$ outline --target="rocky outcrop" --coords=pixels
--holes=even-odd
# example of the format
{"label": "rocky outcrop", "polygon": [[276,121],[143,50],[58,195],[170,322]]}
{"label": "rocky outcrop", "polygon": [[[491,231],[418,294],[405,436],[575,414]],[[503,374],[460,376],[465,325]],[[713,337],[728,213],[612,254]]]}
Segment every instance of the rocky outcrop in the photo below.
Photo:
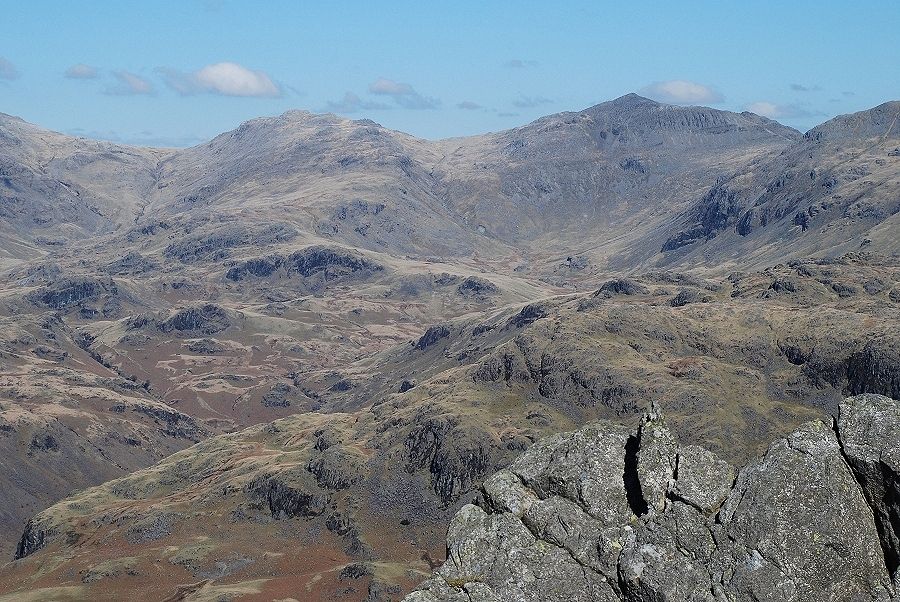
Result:
{"label": "rocky outcrop", "polygon": [[449,337],[451,333],[450,327],[447,325],[440,324],[442,325],[434,325],[428,328],[424,334],[418,339],[414,346],[418,350],[424,350],[432,346],[443,338]]}
{"label": "rocky outcrop", "polygon": [[97,301],[104,293],[117,294],[117,288],[111,280],[106,281],[90,278],[66,278],[38,290],[31,294],[30,298],[34,302],[52,309],[64,310],[74,306],[78,306],[88,301]]}
{"label": "rocky outcrop", "polygon": [[272,256],[253,258],[232,267],[226,272],[226,278],[230,280],[237,281],[243,280],[250,277],[264,278],[270,276],[278,270],[284,264],[284,258],[277,255]]}
{"label": "rocky outcrop", "polygon": [[320,246],[312,246],[286,256],[274,255],[250,259],[232,267],[226,272],[226,278],[233,281],[240,281],[251,277],[266,278],[278,273],[285,277],[299,276],[303,278],[318,277],[325,281],[333,281],[353,274],[362,275],[380,272],[384,267],[360,255],[343,249]]}
{"label": "rocky outcrop", "polygon": [[283,519],[297,516],[304,517],[312,517],[320,515],[325,511],[328,501],[327,495],[318,491],[315,485],[306,485],[303,479],[295,479],[290,475],[262,475],[249,482],[246,487],[246,491],[252,500],[255,507],[267,509],[272,517],[276,519]]}
{"label": "rocky outcrop", "polygon": [[315,478],[318,485],[324,489],[338,490],[345,489],[355,484],[361,479],[365,462],[365,458],[358,450],[338,444],[331,446],[324,450],[316,453],[308,462],[307,469]]}
{"label": "rocky outcrop", "polygon": [[18,560],[27,556],[43,548],[46,544],[49,535],[48,531],[40,526],[32,519],[26,525],[23,533],[17,546],[14,558]]}
{"label": "rocky outcrop", "polygon": [[694,221],[689,227],[674,234],[668,238],[661,248],[661,252],[671,251],[696,242],[713,238],[724,229],[735,223],[742,210],[736,192],[728,188],[727,183],[721,183],[711,188],[707,193],[697,204],[689,218]]}
{"label": "rocky outcrop", "polygon": [[158,324],[158,329],[163,332],[170,332],[175,331],[208,335],[214,334],[227,329],[231,324],[227,313],[223,308],[214,304],[208,303],[200,306],[189,307],[177,312],[164,322]]}
{"label": "rocky outcrop", "polygon": [[261,397],[261,404],[266,407],[271,408],[286,408],[291,406],[291,399],[296,397],[296,388],[291,385],[283,383],[277,383]]}
{"label": "rocky outcrop", "polygon": [[133,406],[132,411],[148,416],[156,422],[168,436],[185,439],[195,442],[208,435],[207,431],[197,424],[194,418],[162,404],[139,403]]}
{"label": "rocky outcrop", "polygon": [[701,292],[693,289],[685,289],[680,291],[671,299],[670,304],[673,307],[682,307],[693,303],[704,302],[702,303],[708,302],[712,299],[710,296],[702,294]]}
{"label": "rocky outcrop", "polygon": [[900,533],[900,402],[877,395],[860,395],[843,401],[837,428],[819,421],[807,423],[790,435],[772,444],[766,454],[737,472],[713,453],[699,446],[680,446],[654,406],[636,431],[608,423],[594,423],[572,433],[555,435],[538,442],[507,468],[485,480],[478,504],[465,505],[449,524],[447,561],[405,602],[602,601],[652,602],[822,601],[893,601]]}
{"label": "rocky outcrop", "polygon": [[500,293],[500,289],[494,284],[486,279],[475,276],[469,276],[460,283],[457,288],[457,292],[464,297],[472,298],[478,300],[483,300],[489,297]]}
{"label": "rocky outcrop", "polygon": [[847,376],[850,392],[855,394],[868,393],[882,393],[900,400],[900,349],[888,340],[873,340],[867,342],[865,346],[858,352],[849,357],[847,364]]}
{"label": "rocky outcrop", "polygon": [[896,577],[900,566],[900,404],[886,397],[878,395],[860,395],[841,403],[838,423],[840,440],[845,457],[854,472],[873,511],[888,568]]}
{"label": "rocky outcrop", "polygon": [[535,302],[527,305],[517,314],[509,319],[508,323],[508,327],[521,328],[531,324],[540,319],[547,317],[549,314],[549,307],[547,303],[543,302]]}
{"label": "rocky outcrop", "polygon": [[496,442],[484,431],[466,429],[455,416],[436,416],[424,420],[408,433],[404,443],[410,472],[424,468],[428,470],[433,491],[445,505],[455,501],[460,494],[469,490],[492,469],[492,459],[497,456]]}
{"label": "rocky outcrop", "polygon": [[289,241],[298,235],[296,229],[288,224],[276,223],[256,227],[237,225],[228,225],[220,226],[212,232],[206,232],[183,237],[166,247],[164,254],[168,257],[177,259],[184,263],[203,261],[215,261],[229,257],[231,250],[240,247],[249,247],[258,248]]}
{"label": "rocky outcrop", "polygon": [[629,279],[621,278],[607,281],[594,293],[594,297],[602,297],[609,298],[616,295],[636,295],[648,293],[647,288]]}

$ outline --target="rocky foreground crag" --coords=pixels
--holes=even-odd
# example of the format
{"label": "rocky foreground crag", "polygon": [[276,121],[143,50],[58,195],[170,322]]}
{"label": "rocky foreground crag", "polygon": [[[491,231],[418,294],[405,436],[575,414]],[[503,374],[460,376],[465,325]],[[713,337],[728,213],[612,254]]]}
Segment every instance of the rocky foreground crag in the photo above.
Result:
{"label": "rocky foreground crag", "polygon": [[664,602],[687,601],[896,601],[900,526],[900,402],[870,393],[844,399],[835,425],[811,421],[771,445],[766,454],[738,471],[704,447],[679,445],[656,409],[645,415],[637,431],[603,422],[544,439],[484,483],[478,503],[464,506],[451,522],[448,533],[448,560],[405,602],[594,601]]}

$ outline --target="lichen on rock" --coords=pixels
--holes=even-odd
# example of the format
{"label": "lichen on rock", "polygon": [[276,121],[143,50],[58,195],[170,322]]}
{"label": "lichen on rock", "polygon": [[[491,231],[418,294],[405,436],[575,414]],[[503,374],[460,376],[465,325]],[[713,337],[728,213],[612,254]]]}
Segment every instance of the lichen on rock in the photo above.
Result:
{"label": "lichen on rock", "polygon": [[843,401],[837,428],[820,421],[808,422],[786,437],[773,443],[764,455],[737,471],[710,451],[694,445],[679,446],[655,403],[635,432],[603,421],[539,441],[508,467],[485,480],[479,505],[465,505],[452,521],[448,533],[448,561],[405,602],[463,601],[468,602],[540,602],[592,600],[629,602],[844,601],[890,601],[895,594],[900,506],[900,402],[877,395],[860,395]]}

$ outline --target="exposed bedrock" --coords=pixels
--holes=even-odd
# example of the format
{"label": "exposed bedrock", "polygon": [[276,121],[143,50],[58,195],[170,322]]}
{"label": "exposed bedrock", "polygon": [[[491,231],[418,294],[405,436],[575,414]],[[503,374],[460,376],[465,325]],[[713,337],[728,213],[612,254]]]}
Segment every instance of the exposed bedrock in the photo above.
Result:
{"label": "exposed bedrock", "polygon": [[893,601],[900,540],[900,401],[867,393],[843,400],[836,426],[813,420],[772,444],[764,455],[737,471],[713,453],[698,446],[680,446],[655,405],[635,431],[600,421],[570,433],[554,435],[535,444],[514,462],[485,481],[479,503],[464,506],[449,524],[447,561],[406,602],[598,601],[652,602],[823,601]]}

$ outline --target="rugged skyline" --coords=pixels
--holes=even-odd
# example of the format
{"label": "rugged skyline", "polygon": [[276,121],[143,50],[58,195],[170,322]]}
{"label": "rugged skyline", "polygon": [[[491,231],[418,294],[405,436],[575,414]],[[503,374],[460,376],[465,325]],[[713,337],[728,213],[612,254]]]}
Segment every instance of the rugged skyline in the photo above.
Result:
{"label": "rugged skyline", "polygon": [[155,596],[163,582],[171,599],[399,600],[443,561],[445,529],[457,509],[477,496],[483,481],[541,438],[602,418],[632,427],[649,407],[660,406],[682,444],[699,444],[739,467],[808,420],[829,420],[846,394],[873,393],[900,398],[898,304],[900,300],[900,101],[891,101],[822,123],[805,134],[757,114],[666,104],[631,93],[576,112],[553,113],[513,130],[433,142],[362,120],[299,111],[253,119],[198,146],[181,150],[134,147],[70,137],[0,114],[0,451],[6,480],[0,488],[0,528],[11,562],[0,567],[0,599],[117,599]]}
{"label": "rugged skyline", "polygon": [[184,146],[200,143],[251,118],[298,108],[372,120],[429,139],[484,133],[518,126],[547,113],[579,109],[633,90],[663,102],[706,105],[737,112],[748,110],[779,120],[802,131],[837,114],[860,111],[896,94],[894,82],[900,81],[900,55],[895,42],[900,16],[890,1],[866,0],[848,10],[838,4],[759,2],[722,4],[697,0],[669,4],[572,1],[560,6],[529,2],[512,6],[505,3],[326,3],[268,2],[265,9],[228,0],[189,0],[145,4],[104,1],[81,4],[50,2],[5,2],[0,40],[0,109],[56,131],[141,145]]}

